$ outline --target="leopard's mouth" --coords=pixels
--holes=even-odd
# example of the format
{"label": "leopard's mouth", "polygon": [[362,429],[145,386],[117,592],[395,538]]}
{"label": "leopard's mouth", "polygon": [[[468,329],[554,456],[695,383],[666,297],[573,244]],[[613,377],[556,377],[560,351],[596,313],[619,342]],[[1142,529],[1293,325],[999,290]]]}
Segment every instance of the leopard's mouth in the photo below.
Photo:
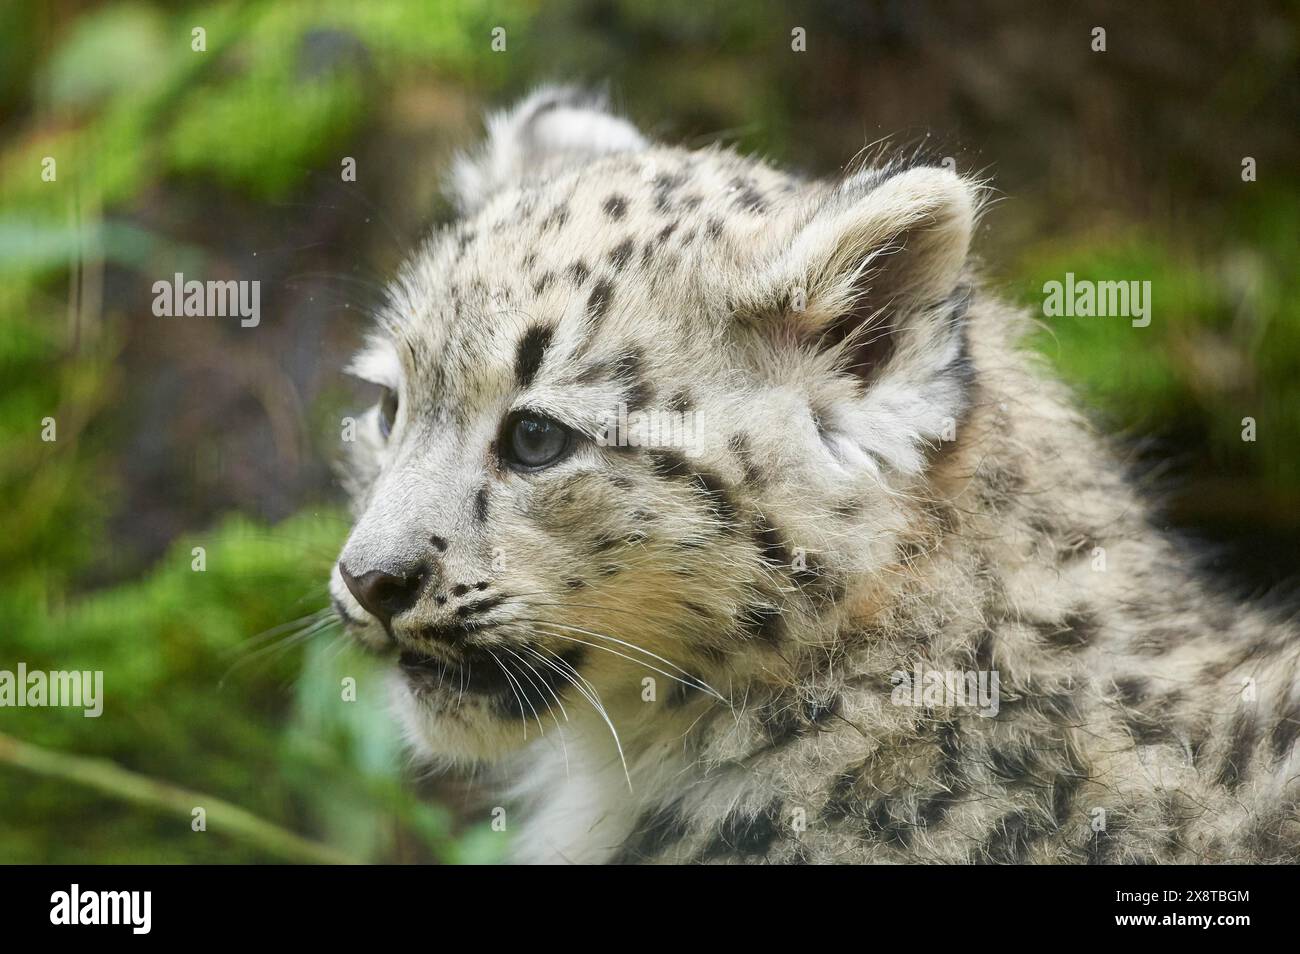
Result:
{"label": "leopard's mouth", "polygon": [[530,718],[555,706],[564,688],[579,679],[578,673],[584,657],[584,647],[579,646],[566,650],[552,650],[535,643],[522,642],[512,646],[466,647],[459,650],[453,660],[413,650],[402,651],[397,665],[408,688],[417,699],[435,703],[458,702],[470,699],[489,703],[503,715],[513,718]]}

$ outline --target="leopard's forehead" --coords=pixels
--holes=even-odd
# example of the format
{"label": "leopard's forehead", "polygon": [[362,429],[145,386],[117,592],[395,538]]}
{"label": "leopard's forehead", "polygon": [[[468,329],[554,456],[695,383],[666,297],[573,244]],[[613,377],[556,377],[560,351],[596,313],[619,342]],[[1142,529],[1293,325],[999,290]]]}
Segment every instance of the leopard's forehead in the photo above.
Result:
{"label": "leopard's forehead", "polygon": [[634,347],[651,360],[659,350],[680,356],[689,338],[707,339],[710,323],[725,311],[727,282],[757,261],[774,222],[793,214],[807,197],[800,181],[760,162],[719,149],[696,151],[655,148],[598,158],[576,168],[563,156],[492,198],[479,212],[433,237],[402,272],[382,321],[405,372],[422,377],[424,389],[460,391],[459,398],[500,389],[516,371],[520,349],[530,333],[547,338],[547,356],[614,360]]}

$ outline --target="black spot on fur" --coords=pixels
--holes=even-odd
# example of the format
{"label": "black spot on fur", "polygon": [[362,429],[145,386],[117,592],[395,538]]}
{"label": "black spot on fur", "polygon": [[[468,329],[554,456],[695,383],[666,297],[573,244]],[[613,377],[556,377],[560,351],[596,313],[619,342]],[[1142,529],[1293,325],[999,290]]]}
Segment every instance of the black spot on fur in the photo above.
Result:
{"label": "black spot on fur", "polygon": [[568,220],[569,216],[569,211],[566,204],[561,204],[553,209],[542,221],[540,226],[541,232],[562,228]]}
{"label": "black spot on fur", "polygon": [[1124,706],[1137,706],[1144,702],[1148,695],[1149,685],[1146,679],[1135,676],[1119,677],[1114,682],[1118,699]]}
{"label": "black spot on fur", "polygon": [[553,328],[548,325],[534,325],[527,330],[517,346],[515,365],[515,376],[520,387],[529,387],[540,368],[553,335]]}
{"label": "black spot on fur", "polygon": [[1036,828],[1029,813],[1024,810],[1015,810],[1004,815],[996,824],[993,832],[981,847],[981,859],[996,864],[1015,864],[1023,862],[1034,840],[1044,833]]}
{"label": "black spot on fur", "polygon": [[641,375],[643,363],[643,355],[640,349],[633,348],[619,355],[612,364],[610,370],[613,377],[625,381],[633,380]]}
{"label": "black spot on fur", "polygon": [[589,296],[586,309],[588,317],[594,321],[602,319],[608,311],[613,295],[613,284],[607,280],[602,279],[595,284]]}
{"label": "black spot on fur", "polygon": [[745,858],[765,855],[780,836],[781,800],[775,799],[754,815],[739,809],[734,810],[723,819],[716,834],[702,852],[701,861],[732,856]]}
{"label": "black spot on fur", "polygon": [[994,663],[996,632],[990,628],[984,628],[977,638],[971,656],[973,664],[973,668],[979,671],[991,671],[995,668]]}
{"label": "black spot on fur", "polygon": [[1034,774],[1040,761],[1037,753],[1026,748],[1010,747],[995,749],[989,752],[988,763],[994,773],[1006,781],[1018,781]]}
{"label": "black spot on fur", "polygon": [[1300,699],[1295,699],[1281,714],[1271,733],[1270,744],[1274,757],[1279,760],[1286,758],[1294,746],[1300,731]]}
{"label": "black spot on fur", "polygon": [[626,387],[622,400],[629,410],[638,410],[647,406],[655,395],[653,386],[643,372],[643,355],[640,349],[633,348],[618,356],[607,368],[609,376]]}
{"label": "black spot on fur", "polygon": [[796,567],[793,576],[795,582],[801,586],[811,586],[820,582],[823,575],[823,569],[820,562],[812,554],[803,553],[802,564]]}
{"label": "black spot on fur", "polygon": [[464,604],[457,608],[456,612],[458,616],[462,618],[474,615],[478,615],[489,611],[505,601],[505,597],[501,596],[495,596],[470,603]]}
{"label": "black spot on fur", "polygon": [[753,538],[761,558],[766,565],[773,568],[789,568],[793,563],[793,557],[779,532],[767,523],[764,519],[760,518],[756,523],[753,533]]}
{"label": "black spot on fur", "polygon": [[836,694],[822,691],[810,697],[792,698],[793,693],[785,693],[758,708],[758,717],[771,746],[782,745],[813,732],[824,731],[842,707],[842,698]]}
{"label": "black spot on fur", "polygon": [[1148,711],[1130,709],[1123,712],[1122,721],[1137,745],[1158,745],[1176,741],[1176,736],[1171,725],[1158,714]]}
{"label": "black spot on fur", "polygon": [[813,554],[804,552],[799,558],[793,558],[794,568],[791,575],[794,582],[806,591],[807,595],[819,601],[835,601],[844,595],[844,583],[829,576],[821,562]]}
{"label": "black spot on fur", "polygon": [[610,370],[609,363],[605,361],[597,361],[579,368],[575,378],[579,383],[588,384],[605,380],[609,377]]}
{"label": "black spot on fur", "polygon": [[752,179],[737,177],[730,182],[732,190],[736,192],[734,203],[737,207],[752,214],[762,214],[766,209],[766,203],[763,196],[756,188]]}
{"label": "black spot on fur", "polygon": [[1081,608],[1066,614],[1060,623],[1037,623],[1036,627],[1046,641],[1058,647],[1068,649],[1077,649],[1089,645],[1098,634],[1099,626],[1096,616],[1089,610]]}
{"label": "black spot on fur", "polygon": [[919,801],[916,812],[916,820],[919,827],[928,827],[938,823],[957,802],[957,797],[955,793],[947,791],[941,791]]}
{"label": "black spot on fur", "polygon": [[667,408],[672,411],[678,413],[685,413],[691,411],[695,405],[691,394],[687,389],[682,389],[677,391],[668,399]]}
{"label": "black spot on fur", "polygon": [[869,805],[865,813],[862,834],[864,839],[877,841],[904,849],[910,846],[913,834],[919,826],[918,821],[909,811],[909,803],[902,798],[880,798]]}
{"label": "black spot on fur", "polygon": [[633,241],[629,238],[620,243],[609,252],[608,258],[615,271],[621,271],[626,265],[632,254],[634,246]]}
{"label": "black spot on fur", "polygon": [[707,500],[711,513],[716,519],[728,523],[737,517],[737,509],[731,499],[729,489],[717,476],[706,471],[694,469],[683,456],[673,451],[657,450],[648,455],[653,472],[658,476],[667,479],[684,479],[691,483],[697,492]]}
{"label": "black spot on fur", "polygon": [[541,295],[550,285],[553,281],[555,277],[553,271],[546,271],[535,280],[533,284],[533,291],[535,295]]}
{"label": "black spot on fur", "polygon": [[1171,627],[1157,627],[1147,628],[1134,637],[1131,646],[1133,653],[1140,656],[1160,656],[1189,641],[1190,637],[1188,633]]}
{"label": "black spot on fur", "polygon": [[690,465],[682,455],[671,451],[657,451],[648,455],[652,470],[656,475],[662,478],[674,479],[688,477],[691,473]]}
{"label": "black spot on fur", "polygon": [[647,379],[641,378],[633,382],[629,388],[624,394],[623,401],[630,411],[636,411],[646,408],[654,397],[654,388]]}
{"label": "black spot on fur", "polygon": [[1258,726],[1253,714],[1242,712],[1235,718],[1231,731],[1231,741],[1216,780],[1230,791],[1235,790],[1247,775],[1251,755],[1257,738]]}
{"label": "black spot on fur", "polygon": [[1082,718],[1075,692],[1071,687],[1054,690],[1035,691],[1032,697],[1036,709],[1055,722],[1068,725],[1077,725]]}
{"label": "black spot on fur", "polygon": [[864,809],[864,801],[860,791],[862,781],[868,770],[869,760],[849,768],[836,777],[833,783],[827,800],[820,812],[820,816],[823,820],[832,822],[862,814]]}
{"label": "black spot on fur", "polygon": [[930,552],[928,547],[917,541],[904,539],[900,542],[897,549],[899,563],[910,566],[921,560]]}
{"label": "black spot on fur", "polygon": [[566,276],[571,280],[574,285],[579,286],[585,283],[590,274],[590,270],[584,261],[578,260],[569,265],[565,272]]}
{"label": "black spot on fur", "polygon": [[759,708],[757,715],[768,740],[766,748],[783,746],[801,736],[805,730],[794,705],[785,697],[779,697]]}
{"label": "black spot on fur", "polygon": [[622,847],[614,856],[610,864],[629,864],[654,859],[681,840],[689,832],[689,826],[677,805],[673,804],[643,814],[638,820]]}
{"label": "black spot on fur", "polygon": [[607,216],[616,221],[623,219],[626,213],[627,207],[627,199],[621,195],[614,194],[607,197],[602,206],[602,207]]}
{"label": "black spot on fur", "polygon": [[737,510],[731,499],[729,490],[723,481],[715,475],[707,471],[697,470],[691,478],[698,492],[709,501],[711,511],[716,518],[728,523],[737,517]]}
{"label": "black spot on fur", "polygon": [[782,634],[781,615],[780,610],[770,606],[755,604],[741,610],[736,618],[742,632],[749,637],[759,639],[772,644],[779,643]]}
{"label": "black spot on fur", "polygon": [[664,213],[671,210],[676,190],[687,181],[688,177],[681,173],[674,174],[662,173],[654,178],[654,207],[657,212]]}
{"label": "black spot on fur", "polygon": [[476,522],[481,523],[486,521],[488,514],[488,488],[485,486],[479,489],[475,496],[474,503],[474,518]]}

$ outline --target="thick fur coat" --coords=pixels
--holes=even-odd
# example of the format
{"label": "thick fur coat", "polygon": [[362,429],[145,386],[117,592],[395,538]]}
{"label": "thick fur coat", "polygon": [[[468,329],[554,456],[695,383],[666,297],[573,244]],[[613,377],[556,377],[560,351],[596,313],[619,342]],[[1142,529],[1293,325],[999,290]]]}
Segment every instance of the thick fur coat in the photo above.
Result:
{"label": "thick fur coat", "polygon": [[[519,860],[587,862],[1188,862],[1300,860],[1300,688],[1295,628],[1214,594],[1194,573],[1063,389],[1019,343],[1028,319],[982,291],[967,259],[983,188],[944,169],[906,162],[856,170],[835,182],[805,182],[720,148],[691,151],[654,144],[592,97],[551,88],[490,120],[486,144],[456,164],[451,187],[463,217],[419,249],[395,283],[378,329],[352,370],[388,389],[349,456],[356,523],[331,580],[336,608],[362,643],[396,657],[396,705],[415,749],[431,760],[496,767]],[[562,455],[541,467],[522,467],[514,455],[519,420],[565,441]]]}

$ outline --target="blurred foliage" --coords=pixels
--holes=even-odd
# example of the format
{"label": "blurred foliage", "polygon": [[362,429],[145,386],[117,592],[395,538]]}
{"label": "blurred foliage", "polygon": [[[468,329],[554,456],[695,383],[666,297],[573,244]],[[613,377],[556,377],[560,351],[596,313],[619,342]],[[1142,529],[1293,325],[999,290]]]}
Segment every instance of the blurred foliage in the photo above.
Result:
{"label": "blurred foliage", "polygon": [[[502,840],[411,784],[377,671],[325,628],[297,641],[283,624],[326,608],[325,573],[347,527],[324,462],[336,453],[338,417],[368,396],[342,388],[336,372],[383,277],[444,207],[435,193],[439,167],[473,132],[476,112],[544,81],[608,82],[616,102],[656,136],[697,145],[719,139],[815,174],[833,174],[863,146],[882,138],[944,156],[1016,198],[991,208],[978,243],[994,279],[1040,316],[1043,282],[1064,278],[1152,281],[1153,323],[1137,330],[1124,319],[1044,319],[1034,341],[1102,418],[1145,446],[1146,462],[1177,474],[1171,508],[1182,526],[1236,542],[1250,579],[1266,585],[1294,574],[1300,512],[1300,232],[1296,7],[1282,2],[1182,9],[1087,0],[1062,11],[1010,0],[975,6],[843,1],[805,4],[613,0],[262,0],[192,3],[17,0],[0,6],[0,496],[0,667],[104,669],[107,703],[98,721],[73,710],[0,709],[0,731],[52,749],[95,756],[226,800],[362,860],[468,862],[498,858]],[[0,861],[268,861],[258,846],[0,764]],[[153,318],[147,289],[173,273],[264,278],[266,320],[256,336]],[[1092,24],[1108,24],[1112,49],[1100,58],[1085,43]],[[339,192],[340,156],[357,157],[363,181]],[[1240,181],[1241,156],[1259,158],[1259,182]],[[791,26],[807,28],[808,54],[790,53]],[[1241,441],[1241,418],[1258,420],[1258,442]],[[341,701],[343,677],[357,679],[358,701]],[[509,53],[489,49],[495,27],[505,28]],[[43,157],[57,158],[57,181],[42,180]],[[206,571],[190,569],[194,546],[206,548]],[[206,53],[190,48],[196,26],[206,30]],[[40,440],[44,419],[56,420],[57,441]]]}
{"label": "blurred foliage", "polygon": [[[1300,480],[1300,326],[1300,229],[1300,195],[1264,187],[1225,228],[1215,250],[1197,249],[1136,227],[1127,235],[1071,236],[1064,242],[1044,242],[1029,249],[1021,258],[1022,299],[1041,315],[1044,283],[1073,273],[1076,280],[1150,280],[1153,322],[1146,328],[1132,328],[1124,318],[1044,318],[1035,341],[1068,380],[1075,382],[1090,404],[1129,434],[1160,434],[1165,442],[1204,450],[1220,474],[1235,476],[1274,496],[1296,496]],[[1269,433],[1253,443],[1242,441],[1242,421],[1248,416]],[[1281,518],[1294,523],[1293,514],[1281,513]]]}
{"label": "blurred foliage", "polygon": [[[311,829],[359,860],[391,859],[405,840],[442,861],[492,860],[497,841],[477,836],[455,841],[449,814],[414,797],[400,781],[403,758],[386,711],[382,673],[343,642],[315,634],[299,658],[293,629],[282,631],[287,607],[311,621],[309,610],[324,608],[324,585],[311,585],[312,601],[304,597],[305,580],[324,580],[342,525],[336,515],[307,514],[267,531],[236,518],[201,536],[183,540],[144,578],[53,607],[36,580],[4,590],[0,605],[7,626],[6,659],[23,660],[30,670],[67,668],[69,646],[76,646],[76,668],[105,673],[103,714],[90,720],[78,709],[7,709],[3,730],[53,748],[107,757],[132,770],[236,801],[243,807],[293,830]],[[192,834],[187,823],[105,804],[103,796],[0,770],[0,841],[6,861],[270,861],[254,847],[224,837],[218,829]],[[343,702],[343,678],[356,679],[356,702]],[[193,547],[203,547],[204,570],[195,572]],[[250,643],[250,629],[277,633]]]}
{"label": "blurred foliage", "polygon": [[[270,821],[326,842],[361,860],[493,861],[502,852],[501,837],[459,825],[446,810],[414,795],[377,668],[320,627],[304,642],[282,624],[326,607],[325,578],[346,526],[337,512],[307,513],[269,529],[236,518],[176,543],[145,576],[87,594],[78,592],[81,575],[113,558],[105,523],[121,502],[111,455],[129,424],[105,412],[130,385],[119,367],[127,320],[108,305],[102,321],[82,321],[86,278],[72,263],[94,261],[149,274],[163,254],[182,264],[202,261],[203,252],[116,215],[167,178],[188,178],[265,200],[288,195],[329,150],[354,138],[371,99],[410,70],[439,69],[470,83],[492,75],[495,62],[472,52],[471,37],[485,32],[487,3],[370,5],[338,2],[206,5],[184,12],[145,4],[91,5],[58,27],[57,40],[42,63],[27,55],[2,57],[0,90],[11,101],[29,83],[35,111],[0,153],[0,493],[8,500],[0,542],[0,668],[103,670],[106,710],[95,720],[77,710],[4,708],[0,731],[54,749],[110,758],[126,768],[231,801]],[[0,862],[278,861],[249,844],[85,790],[0,766]],[[8,39],[39,34],[37,3],[6,8],[0,30]],[[191,24],[203,24],[211,40],[204,55],[189,48]],[[45,155],[58,157],[54,183],[39,176]],[[357,702],[342,701],[343,677],[356,679]],[[206,549],[206,570],[191,569],[191,547]],[[56,441],[39,440],[45,418],[56,421]]]}

